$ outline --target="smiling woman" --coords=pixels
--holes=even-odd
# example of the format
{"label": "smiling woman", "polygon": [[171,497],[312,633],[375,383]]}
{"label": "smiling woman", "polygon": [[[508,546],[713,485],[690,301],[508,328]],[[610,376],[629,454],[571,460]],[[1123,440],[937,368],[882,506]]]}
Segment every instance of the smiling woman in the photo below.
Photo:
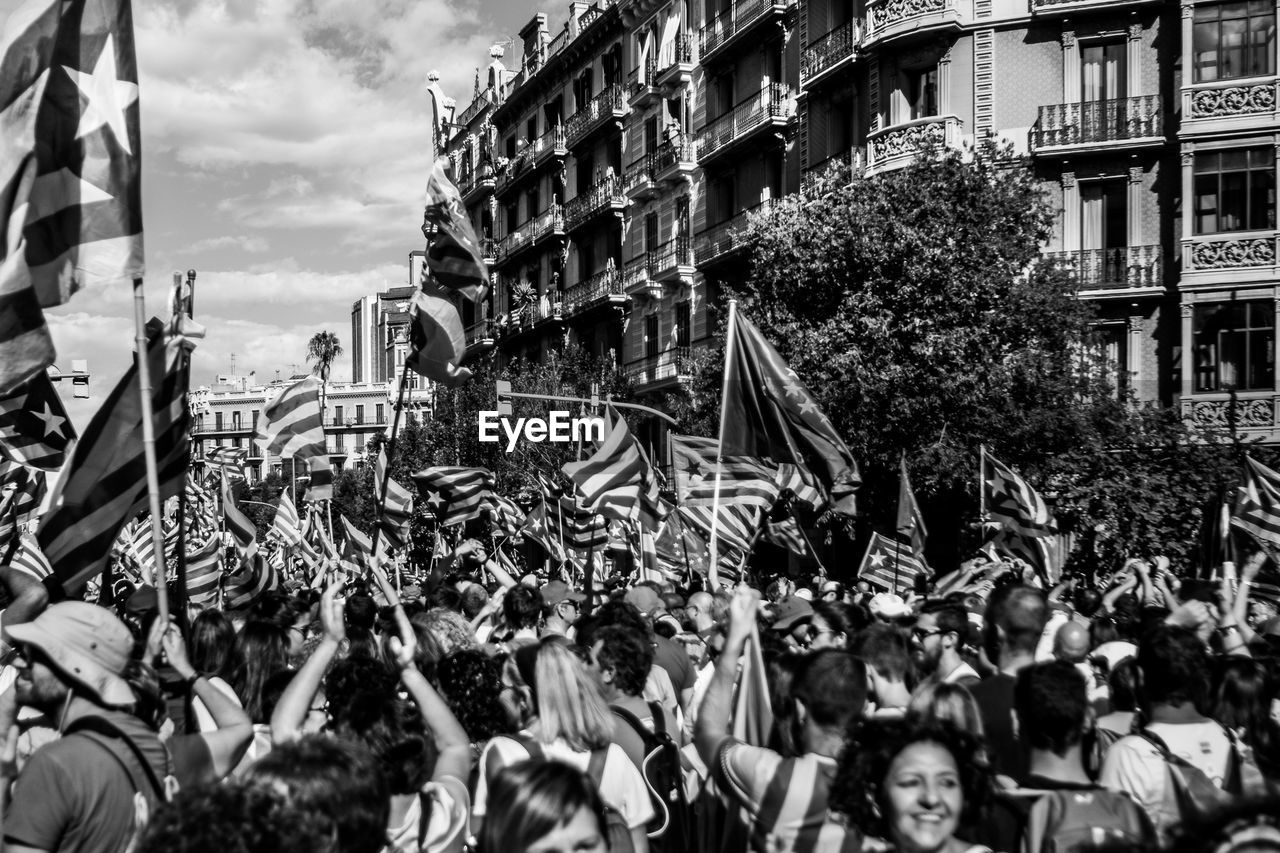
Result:
{"label": "smiling woman", "polygon": [[988,848],[972,845],[956,835],[975,825],[989,798],[991,773],[979,740],[949,724],[923,725],[899,721],[867,720],[856,727],[842,755],[833,788],[831,806],[868,837],[863,850],[890,849],[903,853],[980,853]]}

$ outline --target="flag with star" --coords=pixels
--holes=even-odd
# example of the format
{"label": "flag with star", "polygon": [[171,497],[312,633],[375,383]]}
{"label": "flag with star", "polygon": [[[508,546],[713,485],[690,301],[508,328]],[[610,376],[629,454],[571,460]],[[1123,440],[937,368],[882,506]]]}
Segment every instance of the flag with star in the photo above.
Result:
{"label": "flag with star", "polygon": [[0,455],[22,464],[44,470],[56,470],[62,466],[75,433],[54,385],[47,373],[42,370],[11,394],[0,399]]}
{"label": "flag with star", "polygon": [[900,486],[897,507],[897,533],[909,542],[914,553],[919,555],[923,554],[928,531],[912,489],[904,455],[900,460]]}
{"label": "flag with star", "polygon": [[448,290],[459,292],[474,303],[483,300],[488,290],[488,271],[479,242],[470,218],[463,205],[460,193],[447,174],[450,160],[441,157],[434,165],[429,177],[425,196],[424,229],[430,231],[427,252],[427,270],[439,285]]}
{"label": "flag with star", "polygon": [[0,258],[0,392],[7,393],[52,362],[55,354],[42,309],[66,302],[74,292],[89,284],[131,280],[143,275],[138,84],[130,0],[32,0],[10,16],[0,48],[0,161]]}
{"label": "flag with star", "polygon": [[858,572],[858,578],[891,592],[912,587],[915,577],[928,571],[923,562],[912,552],[911,548],[877,532],[873,532]]}
{"label": "flag with star", "polygon": [[997,553],[1024,560],[1046,579],[1053,580],[1060,572],[1061,565],[1069,549],[1063,550],[1056,521],[1041,495],[1019,475],[982,448],[981,459],[984,502],[990,524],[998,529],[990,544]]}
{"label": "flag with star", "polygon": [[1249,534],[1269,553],[1280,553],[1280,473],[1258,462],[1251,457],[1246,457],[1245,479],[1239,489],[1230,525]]}
{"label": "flag with star", "polygon": [[[685,506],[710,506],[714,503],[719,443],[716,439],[672,434],[671,439],[671,450],[679,503]],[[720,502],[769,509],[778,499],[780,492],[776,469],[761,460],[745,457],[723,457],[720,464]]]}
{"label": "flag with star", "polygon": [[484,508],[492,503],[495,480],[492,472],[484,468],[474,468],[441,466],[426,469],[412,475],[430,511],[435,514],[441,525],[448,526],[461,523],[478,517]]}
{"label": "flag with star", "polygon": [[769,458],[778,463],[796,463],[813,472],[830,496],[833,510],[846,516],[855,514],[855,492],[861,481],[857,464],[851,452],[798,377],[756,327],[740,313],[734,311],[734,325],[729,331],[733,346],[726,347],[723,450],[724,454]]}

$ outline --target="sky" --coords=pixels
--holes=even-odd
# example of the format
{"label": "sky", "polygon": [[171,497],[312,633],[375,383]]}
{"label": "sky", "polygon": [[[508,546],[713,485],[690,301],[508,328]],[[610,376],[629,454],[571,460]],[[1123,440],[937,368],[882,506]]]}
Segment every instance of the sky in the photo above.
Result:
{"label": "sky", "polygon": [[[195,317],[208,331],[194,353],[192,387],[209,384],[220,373],[253,371],[264,382],[305,368],[305,345],[315,331],[334,330],[349,351],[351,303],[363,295],[408,282],[408,252],[422,249],[422,200],[429,164],[428,74],[435,69],[460,113],[472,100],[476,68],[488,65],[490,44],[510,40],[538,9],[533,3],[508,0],[133,0],[141,111],[143,210],[148,314],[166,312],[174,272],[196,269]],[[130,363],[133,341],[132,294],[128,285],[90,286],[47,314],[62,370],[74,359],[86,359],[92,376],[90,400],[63,399],[80,431]],[[350,379],[350,359],[346,354],[334,365],[333,378]],[[0,20],[24,1],[0,0]],[[565,7],[544,7],[554,22],[567,16]]]}

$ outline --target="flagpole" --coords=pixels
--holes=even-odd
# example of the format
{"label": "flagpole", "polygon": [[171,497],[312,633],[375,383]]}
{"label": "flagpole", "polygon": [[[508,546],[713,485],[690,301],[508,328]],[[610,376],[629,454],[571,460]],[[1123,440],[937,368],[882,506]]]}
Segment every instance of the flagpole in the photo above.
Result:
{"label": "flagpole", "polygon": [[718,559],[718,514],[720,502],[721,484],[723,464],[723,446],[727,420],[727,414],[725,405],[729,386],[729,367],[734,357],[734,350],[737,304],[735,299],[729,299],[725,356],[723,374],[721,404],[715,478],[714,484],[710,538],[708,545],[709,557],[708,577],[710,582],[711,592],[715,592],[719,584]]}
{"label": "flagpole", "polygon": [[[187,637],[188,625],[187,603],[188,603],[186,546],[187,532],[186,518],[188,505],[187,481],[184,480],[182,490],[179,494],[178,509],[177,577],[175,587],[176,602],[175,606],[176,618],[180,629]],[[193,316],[196,270],[187,271],[187,292],[183,293],[182,273],[176,271],[173,275],[175,295],[175,323],[180,323],[183,316]],[[180,373],[183,386],[189,388],[190,354],[185,348],[180,356]]]}
{"label": "flagpole", "polygon": [[[980,444],[980,463],[978,475],[978,490],[980,501],[980,525],[985,525],[987,521],[987,512],[985,496],[985,459],[986,455],[985,448],[985,444]],[[979,529],[985,534],[984,527]],[[984,537],[980,534],[980,539]]]}
{"label": "flagpole", "polygon": [[[903,487],[902,475],[905,470],[905,452],[900,454],[900,480],[899,487],[895,501],[895,507],[894,520],[895,528],[898,527],[901,516],[901,499]],[[900,563],[900,551],[895,547],[894,556],[894,582],[895,592],[897,592],[899,587]],[[902,531],[895,530],[895,542]]]}
{"label": "flagpole", "polygon": [[818,556],[818,551],[808,536],[795,508],[795,502],[792,500],[789,507],[793,520],[794,520],[801,535],[818,565],[823,576],[826,577],[829,572]]}
{"label": "flagpole", "polygon": [[162,625],[168,625],[169,613],[164,565],[165,561],[164,535],[161,523],[161,505],[158,469],[155,452],[155,437],[153,417],[152,393],[145,318],[145,297],[142,277],[133,279],[136,344],[135,357],[137,361],[140,391],[143,448],[148,489],[149,507],[152,519],[152,542],[157,564],[152,568],[152,582],[156,592],[158,617]]}
{"label": "flagpole", "polygon": [[382,480],[372,540],[371,555],[377,555],[382,523],[385,515],[385,504],[388,493],[391,467],[396,447],[396,439],[402,415],[404,397],[408,382],[410,360],[406,359],[402,370],[389,439],[385,447],[386,467]]}

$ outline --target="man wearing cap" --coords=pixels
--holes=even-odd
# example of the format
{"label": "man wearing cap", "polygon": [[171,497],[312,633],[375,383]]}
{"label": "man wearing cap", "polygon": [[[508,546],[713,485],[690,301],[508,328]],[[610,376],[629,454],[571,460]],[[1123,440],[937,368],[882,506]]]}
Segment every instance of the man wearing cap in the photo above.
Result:
{"label": "man wearing cap", "polygon": [[808,637],[801,638],[794,635],[801,629],[806,630],[813,617],[813,609],[810,602],[794,594],[781,599],[774,608],[774,621],[771,628],[788,640],[788,644],[794,649],[801,649]]}
{"label": "man wearing cap", "polygon": [[5,816],[4,835],[7,851],[113,851],[126,849],[135,833],[135,793],[142,795],[152,807],[162,798],[164,781],[172,772],[167,750],[150,728],[130,712],[136,700],[125,675],[134,643],[128,628],[108,610],[82,602],[63,602],[49,607],[34,622],[10,627],[9,634],[18,649],[16,703],[36,708],[55,721],[62,737],[36,750],[17,778]]}
{"label": "man wearing cap", "polygon": [[559,580],[552,580],[542,586],[540,591],[543,601],[543,625],[541,633],[543,637],[550,635],[558,635],[573,639],[572,626],[581,613],[581,603],[586,600],[585,594],[575,591],[564,582]]}

